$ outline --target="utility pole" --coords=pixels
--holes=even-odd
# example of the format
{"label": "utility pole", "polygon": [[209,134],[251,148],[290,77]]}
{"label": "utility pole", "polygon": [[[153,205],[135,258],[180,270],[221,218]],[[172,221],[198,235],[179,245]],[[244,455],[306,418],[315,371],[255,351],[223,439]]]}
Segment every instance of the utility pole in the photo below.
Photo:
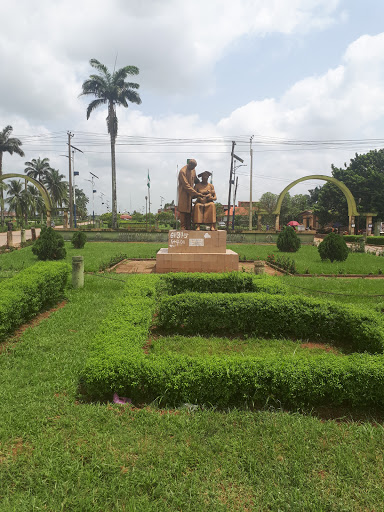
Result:
{"label": "utility pole", "polygon": [[96,192],[95,188],[94,179],[95,178],[99,179],[96,175],[91,172],[90,173],[92,177],[91,180],[87,179],[86,181],[87,181],[91,182],[92,186],[92,202],[93,212],[92,216],[93,222],[93,226],[95,225],[95,221],[94,204],[94,195]]}
{"label": "utility pole", "polygon": [[70,224],[70,228],[73,228],[73,199],[72,182],[72,178],[71,157],[72,159],[71,150],[71,139],[74,135],[69,131],[67,132],[68,138],[68,150],[69,172],[69,207],[70,219],[69,217]]}
{"label": "utility pole", "polygon": [[226,225],[228,231],[229,228],[230,206],[231,202],[231,192],[232,180],[233,168],[234,148],[236,144],[235,141],[232,141],[231,160],[230,173],[229,184],[228,201],[227,220],[226,222],[227,226]]}
{"label": "utility pole", "polygon": [[234,230],[235,226],[235,209],[236,199],[238,184],[238,177],[236,177],[236,182],[234,190],[233,210],[232,226],[232,230]]}
{"label": "utility pole", "polygon": [[251,232],[252,228],[253,208],[252,189],[252,185],[253,165],[253,154],[252,143],[254,136],[253,134],[250,140],[250,200],[249,221],[249,229]]}
{"label": "utility pole", "polygon": [[74,225],[75,229],[77,226],[76,209],[75,182],[75,176],[79,176],[79,172],[74,170],[74,158],[75,150],[80,152],[83,153],[83,151],[76,147],[72,145],[73,165],[73,209]]}

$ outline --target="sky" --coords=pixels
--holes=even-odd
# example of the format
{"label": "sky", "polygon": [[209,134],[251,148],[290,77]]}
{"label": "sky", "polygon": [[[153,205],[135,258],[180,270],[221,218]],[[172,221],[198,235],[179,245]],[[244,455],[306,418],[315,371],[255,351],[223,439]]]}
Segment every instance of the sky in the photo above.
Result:
{"label": "sky", "polygon": [[[94,201],[95,213],[104,213],[111,202],[111,177],[110,146],[104,107],[97,109],[86,120],[86,107],[93,98],[80,96],[82,83],[95,71],[89,64],[91,57],[99,60],[112,71],[127,65],[137,66],[141,72],[131,80],[140,84],[141,103],[118,108],[117,171],[117,199],[119,212],[145,211],[148,171],[150,176],[151,212],[176,199],[177,172],[190,157],[198,161],[197,172],[211,171],[219,203],[227,203],[232,140],[236,142],[235,153],[245,161],[236,171],[239,183],[236,200],[250,201],[251,141],[253,150],[252,181],[252,198],[257,201],[265,191],[278,194],[294,180],[314,174],[331,175],[331,165],[342,166],[355,156],[384,146],[384,3],[380,0],[196,0],[108,0],[14,0],[1,6],[2,26],[0,36],[0,129],[11,124],[14,136],[21,139],[26,157],[4,154],[3,171],[24,174],[25,162],[35,158],[49,158],[52,167],[58,169],[68,178],[67,131],[73,133],[72,144],[84,152],[75,154],[76,183],[90,198],[89,210],[93,211],[91,173],[96,174]],[[305,192],[325,182],[310,180],[291,188],[291,195]]]}

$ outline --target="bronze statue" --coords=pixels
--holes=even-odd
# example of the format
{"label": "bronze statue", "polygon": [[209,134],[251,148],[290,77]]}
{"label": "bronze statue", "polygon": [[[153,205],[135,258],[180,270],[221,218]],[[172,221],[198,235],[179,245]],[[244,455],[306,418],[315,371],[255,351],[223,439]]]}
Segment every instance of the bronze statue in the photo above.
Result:
{"label": "bronze statue", "polygon": [[181,230],[191,230],[192,198],[202,198],[203,196],[193,188],[196,181],[198,181],[196,177],[195,167],[198,165],[195,159],[189,159],[186,166],[182,167],[179,172],[178,179],[178,211],[180,215]]}
{"label": "bronze statue", "polygon": [[213,184],[208,183],[208,179],[212,173],[208,171],[204,171],[197,176],[202,178],[202,181],[195,184],[195,191],[201,194],[197,198],[193,208],[193,221],[196,226],[196,230],[200,230],[200,225],[205,224],[209,225],[211,230],[215,230],[216,220],[216,207],[214,202],[217,198]]}

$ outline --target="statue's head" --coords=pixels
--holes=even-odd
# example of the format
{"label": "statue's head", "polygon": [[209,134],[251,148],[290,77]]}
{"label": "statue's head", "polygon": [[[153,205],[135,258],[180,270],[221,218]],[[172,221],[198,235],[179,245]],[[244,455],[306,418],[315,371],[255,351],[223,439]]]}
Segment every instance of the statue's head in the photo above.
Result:
{"label": "statue's head", "polygon": [[205,171],[201,173],[197,176],[200,178],[201,176],[203,184],[204,183],[207,183],[209,176],[211,176],[212,173],[208,171]]}
{"label": "statue's head", "polygon": [[193,170],[197,165],[197,163],[195,159],[188,159],[187,162],[187,166],[189,170]]}

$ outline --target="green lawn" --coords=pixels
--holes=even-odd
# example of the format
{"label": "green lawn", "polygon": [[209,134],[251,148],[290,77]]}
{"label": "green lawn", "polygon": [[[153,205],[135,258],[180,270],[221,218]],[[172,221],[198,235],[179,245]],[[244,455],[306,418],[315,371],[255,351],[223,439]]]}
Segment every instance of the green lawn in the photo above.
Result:
{"label": "green lawn", "polygon": [[[351,253],[345,262],[322,262],[315,246],[302,246],[297,253],[280,253],[274,245],[230,244],[226,247],[238,253],[241,260],[266,260],[268,254],[281,254],[295,260],[298,273],[325,274],[337,274],[342,273],[357,274],[361,273],[368,274],[377,274],[384,271],[384,257],[369,254]],[[83,249],[74,249],[69,241],[65,245],[67,252],[67,260],[70,264],[73,255],[83,255],[87,272],[97,272],[102,265],[107,266],[116,255],[125,255],[129,258],[149,259],[156,258],[156,253],[165,244],[161,243],[115,242],[88,242]],[[11,253],[0,254],[0,270],[20,270],[35,263],[37,259],[32,253],[31,246]]]}
{"label": "green lawn", "polygon": [[293,355],[298,357],[326,357],[327,353],[327,349],[332,349],[333,353],[341,353],[341,351],[330,345],[326,344],[322,346],[302,347],[302,341],[297,341],[278,339],[270,339],[266,340],[258,338],[234,339],[215,337],[205,338],[200,336],[192,337],[187,337],[179,335],[173,336],[161,336],[153,340],[149,352],[155,356],[178,353],[190,356],[208,356],[229,355],[239,357],[245,357],[250,356],[263,358],[276,355],[286,356]]}
{"label": "green lawn", "polygon": [[295,261],[297,272],[303,274],[307,273],[314,274],[367,274],[371,273],[373,274],[384,273],[384,257],[366,253],[350,253],[346,261],[342,262],[338,262],[322,261],[316,246],[304,245],[295,253],[283,253],[278,250],[275,245],[230,244],[227,247],[237,252],[240,256],[240,260],[244,259],[251,260],[266,260],[269,254],[280,255],[287,256]]}
{"label": "green lawn", "polygon": [[[121,295],[126,277],[120,275],[107,279],[97,276],[86,276],[84,290],[69,290],[67,304],[35,327],[28,329],[16,343],[12,342],[0,353],[0,511],[26,512],[42,510],[55,511],[248,511],[253,510],[268,511],[345,511],[382,510],[384,469],[383,459],[384,427],[379,423],[344,421],[324,421],[312,416],[267,409],[257,412],[234,410],[226,412],[199,410],[188,404],[177,410],[160,410],[155,407],[140,408],[109,404],[86,404],[78,401],[78,374],[88,356],[93,337],[106,314],[113,309],[113,301]],[[362,281],[362,292],[368,281]]]}

